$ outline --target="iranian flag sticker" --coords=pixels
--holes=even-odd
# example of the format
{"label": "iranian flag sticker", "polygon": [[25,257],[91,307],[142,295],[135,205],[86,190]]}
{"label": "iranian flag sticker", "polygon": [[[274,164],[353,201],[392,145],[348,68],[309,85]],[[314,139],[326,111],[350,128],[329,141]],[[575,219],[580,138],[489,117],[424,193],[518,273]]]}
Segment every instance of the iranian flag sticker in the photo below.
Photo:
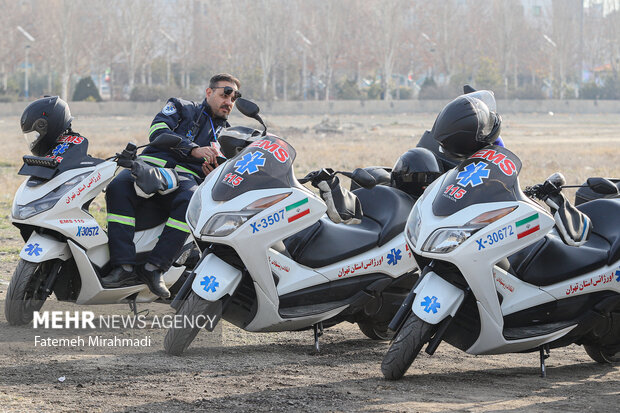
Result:
{"label": "iranian flag sticker", "polygon": [[540,229],[539,222],[539,213],[535,213],[521,220],[516,221],[515,225],[518,239],[520,239],[526,236],[538,231]]}
{"label": "iranian flag sticker", "polygon": [[287,214],[289,224],[290,223],[304,216],[309,214],[310,212],[308,204],[308,197],[297,202],[292,204],[285,207]]}

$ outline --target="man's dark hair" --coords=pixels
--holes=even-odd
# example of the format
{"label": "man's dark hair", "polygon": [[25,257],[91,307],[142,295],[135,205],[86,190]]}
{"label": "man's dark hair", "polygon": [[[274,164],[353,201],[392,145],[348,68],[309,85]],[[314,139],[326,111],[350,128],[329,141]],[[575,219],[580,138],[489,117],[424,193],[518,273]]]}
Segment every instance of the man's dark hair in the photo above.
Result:
{"label": "man's dark hair", "polygon": [[209,83],[209,88],[213,88],[217,86],[218,82],[224,81],[227,82],[234,83],[237,87],[239,90],[241,84],[239,80],[230,74],[226,73],[215,74],[210,80]]}

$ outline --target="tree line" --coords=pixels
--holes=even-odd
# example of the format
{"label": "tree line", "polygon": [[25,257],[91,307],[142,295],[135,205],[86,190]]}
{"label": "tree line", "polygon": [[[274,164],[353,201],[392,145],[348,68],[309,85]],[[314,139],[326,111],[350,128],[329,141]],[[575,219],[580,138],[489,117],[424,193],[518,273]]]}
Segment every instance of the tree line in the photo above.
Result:
{"label": "tree line", "polygon": [[5,33],[0,39],[0,100],[24,99],[28,81],[28,98],[54,93],[72,101],[79,80],[86,78],[109,100],[154,100],[176,95],[194,99],[200,96],[211,74],[229,72],[241,79],[243,96],[266,100],[442,98],[452,96],[467,82],[479,88],[492,88],[500,98],[580,98],[620,99],[618,68],[620,61],[620,6],[618,0],[453,0],[431,1],[393,0],[111,0],[0,0],[3,10],[0,21]]}

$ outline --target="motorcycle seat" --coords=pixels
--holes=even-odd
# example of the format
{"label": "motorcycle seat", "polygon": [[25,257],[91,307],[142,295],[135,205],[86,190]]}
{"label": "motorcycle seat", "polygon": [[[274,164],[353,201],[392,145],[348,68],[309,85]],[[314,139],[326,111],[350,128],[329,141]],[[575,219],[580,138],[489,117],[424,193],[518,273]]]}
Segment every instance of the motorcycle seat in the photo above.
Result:
{"label": "motorcycle seat", "polygon": [[378,246],[383,245],[400,233],[404,231],[405,225],[409,215],[416,201],[408,194],[395,188],[381,185],[370,189],[359,188],[352,192],[360,199],[364,216],[371,218],[381,225],[381,232],[379,236]]}
{"label": "motorcycle seat", "polygon": [[578,205],[577,209],[586,214],[592,220],[592,232],[607,240],[610,246],[607,263],[609,265],[620,259],[620,199],[598,199]]}
{"label": "motorcycle seat", "polygon": [[352,192],[361,200],[363,214],[362,222],[356,225],[336,224],[327,218],[323,218],[313,225],[284,240],[288,252],[295,261],[311,268],[319,268],[359,254],[375,247],[383,245],[403,231],[409,214],[415,202],[409,195],[397,189],[381,185],[370,189],[359,188]]}
{"label": "motorcycle seat", "polygon": [[381,232],[381,226],[371,218],[363,217],[361,223],[355,225],[337,224],[324,217],[311,226],[284,240],[287,251],[296,262],[311,268],[320,268],[366,251],[376,246]]}
{"label": "motorcycle seat", "polygon": [[530,284],[538,286],[546,286],[572,278],[576,276],[606,265],[610,244],[603,238],[593,233],[585,244],[579,247],[568,246],[557,235],[549,234],[542,239],[520,251],[508,258],[513,273],[522,280]]}

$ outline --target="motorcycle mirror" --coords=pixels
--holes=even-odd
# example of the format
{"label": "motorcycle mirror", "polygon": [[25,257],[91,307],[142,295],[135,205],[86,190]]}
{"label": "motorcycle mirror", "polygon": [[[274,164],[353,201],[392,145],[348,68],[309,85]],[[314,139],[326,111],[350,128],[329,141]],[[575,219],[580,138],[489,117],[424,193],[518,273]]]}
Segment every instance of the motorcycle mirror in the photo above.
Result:
{"label": "motorcycle mirror", "polygon": [[263,124],[264,130],[262,136],[265,136],[267,128],[261,117],[259,115],[259,110],[260,112],[259,106],[255,103],[249,100],[242,98],[240,98],[235,101],[235,105],[240,112],[244,115],[248,117],[252,118],[258,121],[262,126]]}
{"label": "motorcycle mirror", "polygon": [[377,183],[374,177],[366,170],[361,168],[356,168],[350,175],[349,173],[349,178],[355,182],[362,187],[367,189],[371,189],[375,187]]}
{"label": "motorcycle mirror", "polygon": [[463,93],[465,94],[472,93],[476,91],[473,87],[468,84],[465,84],[463,87]]}
{"label": "motorcycle mirror", "polygon": [[151,142],[147,145],[161,149],[168,149],[176,147],[182,141],[181,137],[173,134],[167,133],[163,133],[158,136]]}
{"label": "motorcycle mirror", "polygon": [[599,194],[612,195],[618,194],[618,187],[611,181],[605,178],[599,177],[593,177],[587,179],[587,184],[590,189]]}

